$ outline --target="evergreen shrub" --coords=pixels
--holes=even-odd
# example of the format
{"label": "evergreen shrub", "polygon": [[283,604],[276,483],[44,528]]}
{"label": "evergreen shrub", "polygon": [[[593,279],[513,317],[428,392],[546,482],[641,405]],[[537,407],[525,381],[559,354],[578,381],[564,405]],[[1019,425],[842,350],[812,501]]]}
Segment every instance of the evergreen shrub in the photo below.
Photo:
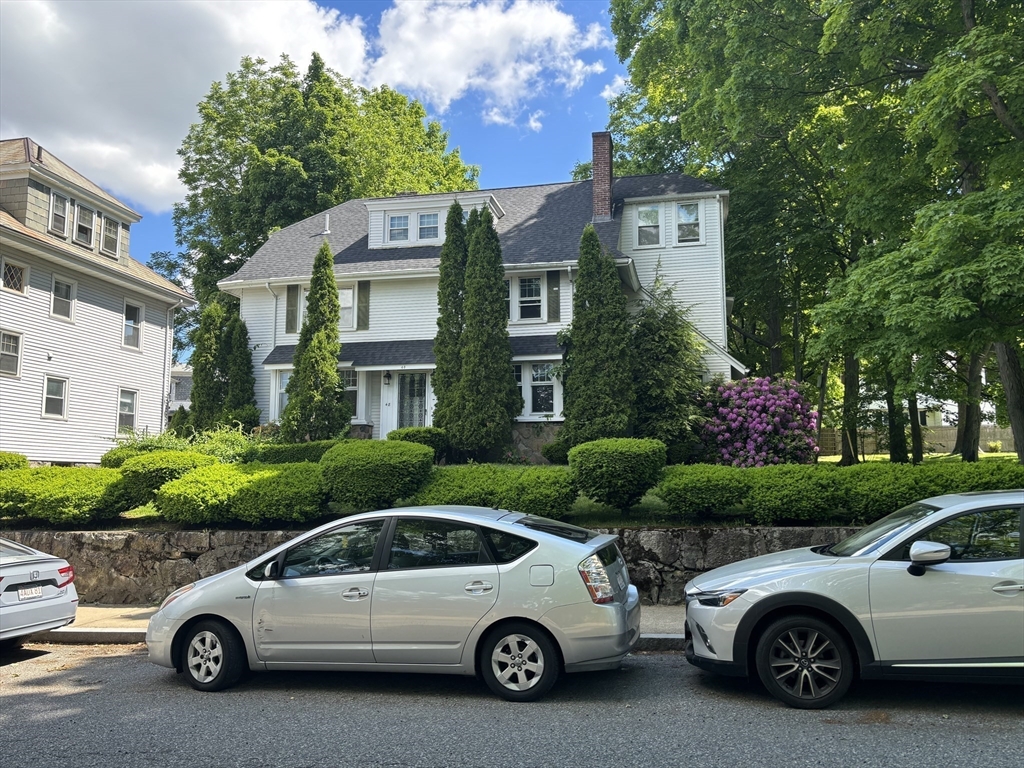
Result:
{"label": "evergreen shrub", "polygon": [[428,478],[434,459],[434,450],[427,446],[401,441],[353,440],[342,442],[327,451],[321,459],[324,475],[324,483],[331,501],[348,507],[365,510],[389,508],[397,499],[408,497],[416,493]]}
{"label": "evergreen shrub", "polygon": [[658,440],[629,438],[607,438],[577,445],[569,451],[569,465],[573,482],[580,492],[597,501],[625,511],[637,503],[647,491],[656,485],[665,466],[667,450],[665,444]]}
{"label": "evergreen shrub", "polygon": [[303,461],[298,463],[289,463],[266,465],[248,464],[239,468],[249,476],[249,482],[237,489],[228,504],[232,517],[256,525],[276,521],[305,522],[323,516],[326,496],[322,481],[323,473],[321,464]]}
{"label": "evergreen shrub", "polygon": [[130,509],[147,503],[153,500],[153,493],[165,483],[178,478],[197,467],[218,463],[218,459],[213,456],[195,452],[163,450],[143,454],[127,459],[121,466],[123,481],[121,485],[123,509]]}
{"label": "evergreen shrub", "polygon": [[684,522],[702,522],[733,507],[740,506],[748,496],[751,485],[748,472],[737,467],[712,465],[673,466],[665,470],[661,481],[654,493],[668,505],[671,517],[677,518]]}
{"label": "evergreen shrub", "polygon": [[0,471],[16,469],[25,469],[29,468],[29,463],[27,457],[17,453],[0,451]]}
{"label": "evergreen shrub", "polygon": [[563,517],[570,511],[577,494],[572,484],[568,468],[563,466],[523,466],[491,464],[469,464],[435,467],[427,484],[410,500],[417,505],[467,505],[506,509],[557,519]]}
{"label": "evergreen shrub", "polygon": [[434,451],[434,463],[440,462],[447,454],[449,447],[448,435],[445,430],[434,427],[408,427],[394,430],[388,433],[386,439],[423,444],[431,447]]}
{"label": "evergreen shrub", "polygon": [[556,441],[546,444],[541,447],[541,453],[543,457],[553,465],[568,465],[568,452],[570,447],[566,442]]}
{"label": "evergreen shrub", "polygon": [[304,462],[319,462],[325,453],[340,442],[339,440],[323,440],[298,443],[265,443],[257,444],[246,458],[247,461],[268,464],[288,464]]}
{"label": "evergreen shrub", "polygon": [[776,465],[749,470],[750,491],[746,501],[748,510],[759,525],[811,525],[824,522],[848,522],[848,482],[842,468],[829,466]]}
{"label": "evergreen shrub", "polygon": [[207,525],[232,521],[231,502],[238,490],[259,478],[257,473],[247,472],[243,465],[219,463],[197,468],[176,479],[165,484],[156,491],[155,502],[157,509],[167,520],[178,523]]}
{"label": "evergreen shrub", "polygon": [[115,469],[75,467],[39,467],[41,468],[13,470],[0,473],[0,514],[41,519],[56,525],[80,524],[117,515],[118,510],[115,491],[121,479],[121,473]]}

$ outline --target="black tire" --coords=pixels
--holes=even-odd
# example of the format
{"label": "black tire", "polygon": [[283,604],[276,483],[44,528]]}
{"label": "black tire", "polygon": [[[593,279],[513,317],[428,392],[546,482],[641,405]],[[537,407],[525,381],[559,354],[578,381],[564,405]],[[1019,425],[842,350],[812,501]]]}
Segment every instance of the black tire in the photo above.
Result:
{"label": "black tire", "polygon": [[243,676],[247,668],[246,652],[243,643],[233,628],[223,622],[215,620],[203,620],[189,629],[181,650],[181,665],[188,683],[195,689],[208,692],[224,690],[236,684]]}
{"label": "black tire", "polygon": [[487,634],[481,643],[480,658],[480,673],[488,687],[498,696],[509,701],[525,702],[538,700],[548,692],[556,682],[560,672],[561,660],[557,649],[546,633],[535,626],[525,622],[514,622],[501,625]]}
{"label": "black tire", "polygon": [[0,640],[0,654],[8,654],[13,652],[20,648],[27,638],[23,636],[16,637]]}
{"label": "black tire", "polygon": [[789,706],[804,709],[818,709],[830,706],[845,695],[853,681],[855,671],[854,660],[844,635],[831,624],[810,616],[796,615],[780,619],[771,624],[760,636],[756,650],[756,666],[761,681],[771,694]]}

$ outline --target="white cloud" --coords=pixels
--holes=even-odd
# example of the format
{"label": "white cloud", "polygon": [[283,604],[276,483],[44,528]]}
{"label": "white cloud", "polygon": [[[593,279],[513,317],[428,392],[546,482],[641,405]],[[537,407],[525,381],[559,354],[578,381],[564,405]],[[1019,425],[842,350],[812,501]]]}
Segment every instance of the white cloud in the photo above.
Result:
{"label": "white cloud", "polygon": [[285,52],[303,69],[313,51],[319,52],[330,67],[359,82],[375,85],[383,82],[423,100],[442,114],[453,102],[472,92],[481,96],[483,123],[514,125],[525,110],[528,129],[539,130],[542,113],[526,111],[528,102],[554,85],[571,94],[589,77],[605,70],[601,61],[585,62],[579,54],[609,47],[606,31],[596,23],[584,29],[552,0],[398,0],[382,14],[379,30],[368,30],[362,18],[319,6],[311,0],[236,0],[232,2],[181,0],[62,2],[55,0],[0,0],[0,69],[3,73],[3,108],[0,117],[0,135],[6,138],[29,135],[88,177],[149,212],[163,213],[185,193],[177,177],[179,162],[176,152],[212,82],[236,70],[243,55],[275,61]]}
{"label": "white cloud", "polygon": [[539,110],[529,115],[527,125],[529,129],[538,132],[542,130],[543,126],[539,119],[545,115],[544,111]]}
{"label": "white cloud", "polygon": [[611,83],[607,84],[600,93],[603,99],[610,100],[622,94],[627,89],[627,79],[620,75],[616,75]]}

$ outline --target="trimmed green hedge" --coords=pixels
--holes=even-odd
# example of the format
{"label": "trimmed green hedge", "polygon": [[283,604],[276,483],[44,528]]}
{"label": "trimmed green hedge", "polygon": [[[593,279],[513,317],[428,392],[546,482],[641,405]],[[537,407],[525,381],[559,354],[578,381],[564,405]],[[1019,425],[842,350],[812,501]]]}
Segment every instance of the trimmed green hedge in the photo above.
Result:
{"label": "trimmed green hedge", "polygon": [[557,519],[563,517],[570,511],[578,493],[572,485],[569,469],[563,466],[527,466],[483,464],[435,467],[427,484],[411,501],[417,505],[439,505],[456,504],[508,509]]}
{"label": "trimmed green hedge", "polygon": [[100,466],[104,468],[119,468],[129,459],[151,452],[151,449],[145,449],[134,446],[118,446],[110,450],[103,454],[100,460]]}
{"label": "trimmed green hedge", "polygon": [[268,464],[287,464],[305,462],[319,462],[326,452],[340,442],[339,440],[324,440],[298,443],[264,443],[256,445],[244,458],[248,462]]}
{"label": "trimmed green hedge", "polygon": [[389,432],[385,438],[390,441],[402,441],[426,445],[434,449],[434,462],[440,462],[446,455],[450,445],[447,433],[443,429],[432,427],[407,427]]}
{"label": "trimmed green hedge", "polygon": [[842,521],[848,520],[849,516],[840,512],[847,508],[848,485],[838,468],[809,465],[789,464],[750,469],[751,488],[745,502],[756,522],[763,525],[788,524],[812,525],[816,522],[826,520],[832,517]]}
{"label": "trimmed green hedge", "polygon": [[737,467],[717,465],[690,465],[667,468],[655,492],[669,507],[673,516],[687,523],[702,522],[719,513],[742,504],[750,492],[751,484],[749,471]]}
{"label": "trimmed green hedge", "polygon": [[340,443],[325,453],[321,461],[324,472],[324,485],[332,501],[350,508],[365,510],[383,509],[391,506],[398,499],[408,497],[416,493],[428,478],[434,459],[434,450],[428,446],[402,441],[353,440]]}
{"label": "trimmed green hedge", "polygon": [[0,471],[19,469],[29,469],[29,464],[28,459],[23,455],[11,452],[0,451]]}
{"label": "trimmed green hedge", "polygon": [[569,446],[565,443],[558,441],[546,444],[541,447],[541,453],[544,458],[552,464],[557,465],[568,465],[569,461],[568,456]]}
{"label": "trimmed green hedge", "polygon": [[648,490],[655,486],[666,463],[667,448],[663,442],[654,439],[608,438],[577,445],[569,451],[569,466],[574,484],[584,494],[597,501],[626,511],[638,502]]}
{"label": "trimmed green hedge", "polygon": [[12,470],[0,473],[0,514],[42,519],[57,525],[88,522],[94,519],[102,519],[117,515],[118,509],[116,490],[122,477],[118,470],[77,467],[41,467],[33,469]]}
{"label": "trimmed green hedge", "polygon": [[207,524],[227,522],[232,519],[230,504],[232,498],[238,491],[253,480],[253,476],[238,465],[226,464],[213,464],[192,470],[176,480],[171,481],[160,487],[155,494],[156,507],[165,518],[174,522],[196,524]]}
{"label": "trimmed green hedge", "polygon": [[122,501],[125,509],[130,509],[152,501],[154,492],[164,484],[180,477],[197,467],[210,465],[220,462],[216,457],[200,453],[169,450],[161,450],[139,455],[128,459],[120,466],[123,478],[122,489]]}

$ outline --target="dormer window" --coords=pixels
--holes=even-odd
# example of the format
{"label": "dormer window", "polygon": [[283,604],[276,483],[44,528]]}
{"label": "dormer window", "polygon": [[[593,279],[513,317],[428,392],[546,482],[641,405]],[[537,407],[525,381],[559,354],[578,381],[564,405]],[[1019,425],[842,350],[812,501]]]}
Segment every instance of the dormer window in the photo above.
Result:
{"label": "dormer window", "polygon": [[677,204],[677,242],[681,244],[688,243],[699,243],[701,239],[700,205],[698,202]]}
{"label": "dormer window", "polygon": [[75,242],[91,248],[93,244],[95,215],[94,211],[81,205],[76,205],[76,223],[74,237]]}
{"label": "dormer window", "polygon": [[68,205],[68,199],[56,193],[51,193],[51,199],[49,227],[50,231],[62,237],[66,237],[67,231]]}
{"label": "dormer window", "polygon": [[409,215],[393,215],[389,217],[389,242],[409,241]]}
{"label": "dormer window", "polygon": [[101,243],[101,251],[112,256],[117,257],[118,251],[120,228],[119,222],[108,217],[104,216],[103,221],[103,227]]}
{"label": "dormer window", "polygon": [[430,214],[419,214],[419,227],[418,240],[435,239],[438,237],[438,213],[432,213]]}

